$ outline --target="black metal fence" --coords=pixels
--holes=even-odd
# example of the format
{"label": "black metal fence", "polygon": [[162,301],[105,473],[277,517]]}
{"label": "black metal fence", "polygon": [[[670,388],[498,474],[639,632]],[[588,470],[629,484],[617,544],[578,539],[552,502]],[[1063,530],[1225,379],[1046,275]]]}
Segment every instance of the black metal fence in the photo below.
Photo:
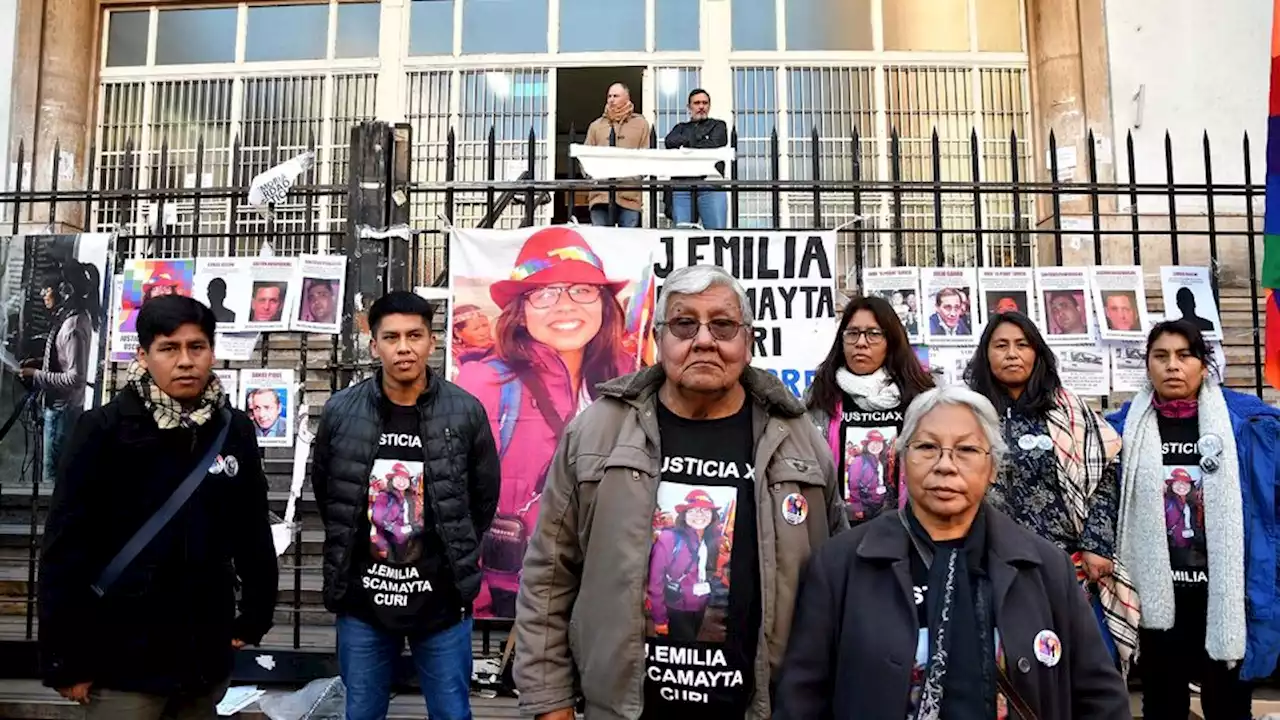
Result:
{"label": "black metal fence", "polygon": [[[972,134],[963,152],[932,134],[927,153],[909,154],[896,131],[883,141],[856,137],[838,139],[856,150],[844,158],[822,152],[831,139],[812,134],[807,144],[781,140],[777,132],[750,152],[732,135],[741,157],[723,181],[664,181],[598,182],[576,176],[545,178],[543,168],[556,166],[532,131],[525,141],[500,141],[492,129],[482,147],[479,173],[459,158],[463,144],[449,131],[439,174],[416,178],[410,127],[368,123],[353,128],[347,160],[307,170],[269,218],[247,205],[248,184],[256,174],[307,148],[276,146],[248,156],[237,141],[226,156],[232,180],[227,187],[200,187],[209,152],[201,139],[193,147],[142,154],[131,148],[112,159],[110,168],[95,168],[96,153],[90,147],[85,188],[59,187],[61,151],[53,147],[49,187],[30,186],[0,191],[0,217],[13,235],[66,227],[115,232],[115,271],[131,256],[255,255],[265,241],[279,254],[326,252],[347,254],[346,316],[340,336],[264,332],[254,363],[223,363],[229,367],[293,367],[299,371],[301,401],[317,411],[329,394],[369,368],[362,349],[359,298],[371,299],[389,288],[447,284],[448,226],[519,226],[584,217],[581,192],[639,189],[645,193],[646,227],[665,226],[663,193],[682,188],[727,192],[730,224],[743,232],[794,229],[839,228],[839,264],[852,291],[865,267],[967,265],[1201,264],[1210,266],[1224,325],[1228,384],[1262,395],[1262,318],[1258,284],[1263,186],[1253,183],[1249,137],[1224,160],[1216,160],[1207,135],[1189,173],[1166,136],[1164,178],[1138,178],[1132,136],[1116,160],[1124,181],[1102,181],[1092,135],[1086,140],[1081,182],[1066,182],[1055,137],[1048,137],[1048,179],[1032,179],[1024,143],[1015,134],[996,144]],[[41,486],[38,459],[25,479],[0,478],[0,572],[0,622],[0,672],[0,676],[29,676],[34,670],[35,594],[39,537],[51,489]],[[318,601],[320,529],[314,512],[304,512],[282,567],[282,590],[272,642],[283,673],[304,676],[333,670],[326,626],[332,623]],[[283,510],[291,473],[292,451],[265,449],[274,510]],[[525,170],[518,181],[502,181],[498,168],[503,157],[523,159]],[[30,433],[13,432],[0,443],[0,452],[24,452]],[[1240,169],[1241,183],[1214,182],[1215,163]],[[366,232],[400,225],[412,227],[409,242]],[[118,369],[107,363],[100,373],[108,398],[117,387]],[[264,679],[263,673],[246,661],[237,673],[247,680]],[[463,207],[484,210],[478,218],[466,219]],[[16,167],[25,168],[28,153],[20,147]],[[1160,307],[1159,292],[1147,286],[1153,307]]]}

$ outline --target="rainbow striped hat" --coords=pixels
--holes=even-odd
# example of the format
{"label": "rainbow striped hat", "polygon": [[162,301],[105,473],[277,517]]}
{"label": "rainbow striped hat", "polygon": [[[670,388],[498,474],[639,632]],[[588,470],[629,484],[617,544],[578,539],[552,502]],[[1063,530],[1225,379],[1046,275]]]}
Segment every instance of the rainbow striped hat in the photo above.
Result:
{"label": "rainbow striped hat", "polygon": [[568,226],[552,226],[538,231],[531,235],[522,247],[508,279],[497,282],[490,289],[491,298],[499,308],[505,308],[531,288],[559,283],[599,285],[608,287],[617,295],[630,281],[608,279],[604,272],[603,262],[577,231]]}

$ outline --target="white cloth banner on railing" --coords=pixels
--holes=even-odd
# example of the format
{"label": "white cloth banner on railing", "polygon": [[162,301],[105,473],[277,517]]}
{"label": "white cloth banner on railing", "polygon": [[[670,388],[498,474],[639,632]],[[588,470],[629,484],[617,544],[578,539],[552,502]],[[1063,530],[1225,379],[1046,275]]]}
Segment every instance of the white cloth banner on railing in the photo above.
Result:
{"label": "white cloth banner on railing", "polygon": [[570,157],[578,159],[586,175],[593,179],[601,180],[647,176],[654,176],[661,179],[677,177],[722,177],[715,167],[717,162],[734,162],[736,155],[732,147],[708,149],[632,149],[607,146],[590,146],[572,143],[569,148]]}

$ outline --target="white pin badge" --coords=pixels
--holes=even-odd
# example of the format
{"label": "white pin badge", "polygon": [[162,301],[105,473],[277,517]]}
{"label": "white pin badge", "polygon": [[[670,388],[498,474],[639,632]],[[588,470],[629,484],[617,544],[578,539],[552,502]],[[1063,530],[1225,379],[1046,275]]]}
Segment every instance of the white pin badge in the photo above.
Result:
{"label": "white pin badge", "polygon": [[208,470],[208,474],[221,474],[225,468],[224,458],[220,455],[216,455]]}
{"label": "white pin badge", "polygon": [[1025,451],[1030,451],[1036,448],[1037,444],[1036,436],[1029,434],[1024,434],[1019,437],[1018,443],[1020,448]]}
{"label": "white pin badge", "polygon": [[226,472],[229,477],[235,477],[238,473],[239,469],[238,462],[234,456],[227,456],[225,459],[225,466]]}
{"label": "white pin badge", "polygon": [[1039,435],[1037,438],[1037,448],[1042,451],[1048,451],[1053,449],[1053,442],[1051,437],[1047,435]]}
{"label": "white pin badge", "polygon": [[1062,651],[1061,641],[1056,633],[1047,629],[1039,632],[1036,636],[1034,642],[1034,653],[1037,660],[1047,667],[1055,667],[1061,659]]}
{"label": "white pin badge", "polygon": [[803,495],[799,493],[790,493],[782,500],[782,514],[785,521],[791,525],[798,525],[804,522],[807,517],[808,509],[807,501]]}

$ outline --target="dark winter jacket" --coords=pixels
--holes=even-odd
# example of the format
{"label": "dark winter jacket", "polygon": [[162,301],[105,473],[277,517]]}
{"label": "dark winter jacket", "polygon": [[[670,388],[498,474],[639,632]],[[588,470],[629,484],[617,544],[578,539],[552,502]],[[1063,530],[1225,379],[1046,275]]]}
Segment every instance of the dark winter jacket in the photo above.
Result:
{"label": "dark winter jacket", "polygon": [[[136,558],[102,599],[89,590],[103,569],[137,531],[164,504],[214,442],[223,422],[219,413],[197,429],[160,430],[139,396],[127,386],[110,403],[82,415],[60,458],[57,483],[44,532],[39,589],[39,646],[44,684],[62,688],[87,681],[108,689],[164,695],[207,691],[228,678],[233,661],[232,639],[255,645],[271,627],[278,582],[276,558],[269,523],[266,480],[252,422],[242,411],[231,409],[231,427],[220,454],[224,459],[235,458],[236,472],[209,473],[183,507]],[[237,617],[236,578],[241,592]]]}
{"label": "dark winter jacket", "polygon": [[[470,604],[480,587],[479,540],[495,516],[500,484],[499,457],[486,414],[479,401],[456,386],[431,373],[427,388],[418,401],[424,456],[424,480],[437,534],[445,545],[452,576],[463,602]],[[325,528],[323,570],[325,606],[333,613],[349,612],[347,593],[352,572],[353,551],[367,536],[368,482],[381,437],[384,397],[380,373],[334,395],[325,405],[313,447],[312,486]]]}
{"label": "dark winter jacket", "polygon": [[[920,629],[912,584],[910,538],[896,512],[888,512],[833,539],[814,554],[802,584],[775,702],[777,720],[856,718],[860,720],[901,720],[907,715]],[[1007,516],[988,506],[985,566],[991,581],[995,618],[1011,685],[1041,720],[1119,720],[1131,717],[1127,690],[1104,644],[1099,627],[1067,555],[1051,543],[1020,527]],[[1037,658],[1037,638],[1048,629],[1060,639],[1060,655],[1047,662]]]}
{"label": "dark winter jacket", "polygon": [[[676,124],[664,139],[664,146],[668,149],[688,148],[693,149],[712,149],[725,147],[730,143],[726,121],[710,118],[698,121],[689,120]],[[725,168],[723,162],[717,162],[716,168],[723,175]]]}

